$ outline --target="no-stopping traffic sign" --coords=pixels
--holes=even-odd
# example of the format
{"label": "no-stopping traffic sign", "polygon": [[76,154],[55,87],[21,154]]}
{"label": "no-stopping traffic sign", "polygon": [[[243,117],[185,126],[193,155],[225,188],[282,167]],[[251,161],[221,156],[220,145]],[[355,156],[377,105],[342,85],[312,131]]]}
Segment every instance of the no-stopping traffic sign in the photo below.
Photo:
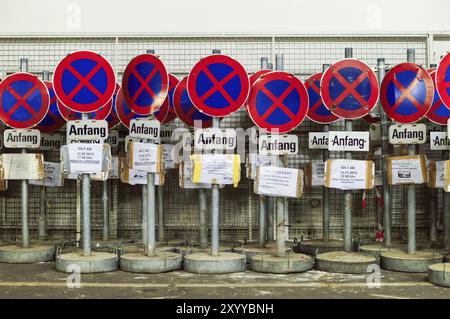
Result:
{"label": "no-stopping traffic sign", "polygon": [[49,92],[44,82],[37,77],[29,73],[16,73],[6,77],[0,84],[0,120],[8,126],[19,129],[25,129],[33,127],[39,123],[46,115],[48,111],[50,102]]}
{"label": "no-stopping traffic sign", "polygon": [[431,71],[430,74],[431,77],[435,86],[435,90],[434,97],[432,105],[426,115],[427,118],[431,121],[438,124],[443,125],[447,125],[448,120],[450,117],[450,110],[441,100],[436,88],[436,71]]}
{"label": "no-stopping traffic sign", "polygon": [[130,61],[125,70],[122,81],[122,93],[125,101],[131,110],[140,115],[150,115],[160,108],[167,96],[169,79],[167,71],[163,63],[156,55],[150,54],[142,54],[135,57]]}
{"label": "no-stopping traffic sign", "polygon": [[280,71],[275,71],[262,75],[254,84],[249,98],[248,109],[248,113],[255,124],[259,127],[270,133],[286,133],[296,128],[304,119],[308,111],[309,103],[308,93],[303,83],[295,76],[286,72]]}
{"label": "no-stopping traffic sign", "polygon": [[396,65],[388,72],[383,80],[381,87],[381,102],[384,110],[389,117],[394,120],[401,123],[413,123],[421,119],[429,110],[432,104],[434,95],[434,87],[432,79],[427,71],[417,64],[407,62]]}
{"label": "no-stopping traffic sign", "polygon": [[307,117],[314,122],[321,124],[327,124],[332,123],[340,119],[339,117],[331,113],[329,109],[325,106],[322,100],[320,93],[320,86],[322,75],[322,73],[317,73],[309,77],[305,82],[305,86],[308,92],[309,100],[309,107]]}
{"label": "no-stopping traffic sign", "polygon": [[120,88],[117,94],[116,103],[116,111],[121,123],[127,128],[131,127],[130,126],[130,121],[137,118],[144,117],[143,115],[140,115],[131,110],[128,106],[123,96],[122,92],[122,88]]}
{"label": "no-stopping traffic sign", "polygon": [[61,60],[54,71],[53,82],[55,93],[59,101],[67,107],[77,112],[84,113],[92,112],[99,109],[109,102],[115,90],[116,80],[115,72],[108,60],[97,53],[90,51],[78,51],[69,54]]}
{"label": "no-stopping traffic sign", "polygon": [[236,111],[245,104],[249,93],[249,81],[247,73],[243,67],[239,62],[228,56],[219,54],[215,54],[202,59],[192,69],[188,77],[187,84],[187,88],[190,99],[197,109],[210,116],[224,117]]}
{"label": "no-stopping traffic sign", "polygon": [[366,63],[355,59],[343,59],[330,66],[323,74],[321,81],[321,94],[323,102],[332,113],[344,119],[356,119],[361,118],[368,114],[378,102],[379,94],[379,87],[376,75]]}
{"label": "no-stopping traffic sign", "polygon": [[52,83],[45,80],[45,84],[47,88],[49,93],[50,103],[48,112],[43,119],[36,127],[40,132],[47,133],[51,133],[56,131],[61,128],[65,125],[66,121],[62,116],[59,111],[58,106],[58,101],[54,92]]}
{"label": "no-stopping traffic sign", "polygon": [[176,77],[171,74],[169,74],[169,87],[168,94],[164,102],[160,108],[155,113],[155,118],[162,124],[168,123],[174,120],[177,116],[174,110],[173,105],[173,94],[175,89],[179,82],[179,81]]}
{"label": "no-stopping traffic sign", "polygon": [[200,128],[207,128],[212,126],[212,117],[209,116],[199,111],[193,104],[189,97],[186,86],[187,84],[187,78],[183,78],[176,87],[174,93],[173,102],[174,100],[174,109],[178,117],[186,124],[194,128],[194,124],[200,124]]}

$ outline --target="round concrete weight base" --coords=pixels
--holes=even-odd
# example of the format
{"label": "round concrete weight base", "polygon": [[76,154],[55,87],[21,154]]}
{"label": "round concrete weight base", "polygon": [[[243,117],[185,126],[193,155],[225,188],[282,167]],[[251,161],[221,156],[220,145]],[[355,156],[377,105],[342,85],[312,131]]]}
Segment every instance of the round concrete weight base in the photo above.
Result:
{"label": "round concrete weight base", "polygon": [[[125,245],[121,247],[122,253],[122,254],[137,253],[143,253],[145,252],[145,248],[143,244],[134,244],[130,245]],[[176,247],[166,246],[168,247],[163,246],[159,247],[157,245],[156,250],[156,252],[174,252],[175,248]]]}
{"label": "round concrete weight base", "polygon": [[184,265],[184,269],[189,272],[195,273],[206,274],[220,274],[227,273],[240,272],[245,271],[246,267],[246,263],[245,256],[237,253],[222,252],[217,256],[213,256],[209,254],[205,253],[196,253],[190,254],[185,256]]}
{"label": "round concrete weight base", "polygon": [[61,254],[56,260],[56,270],[63,272],[70,273],[74,271],[73,265],[77,265],[79,268],[81,273],[95,273],[108,272],[117,270],[117,257],[114,253],[100,252],[91,252],[91,256],[84,256],[83,253],[71,253]]}
{"label": "round concrete weight base", "polygon": [[316,260],[315,268],[319,270],[334,273],[340,273],[357,274],[370,273],[371,271],[367,266],[374,264],[378,264],[377,259],[373,256],[366,254],[359,253],[353,252],[337,251],[335,252],[330,252],[317,255]]}
{"label": "round concrete weight base", "polygon": [[[273,254],[275,252],[276,248],[270,247],[260,248],[257,246],[244,246],[242,247],[237,247],[233,248],[233,252],[245,255],[247,263],[249,264],[250,262],[250,258],[254,256],[261,255]],[[286,253],[289,253],[293,250],[290,248],[286,248]]]}
{"label": "round concrete weight base", "polygon": [[15,245],[0,246],[0,262],[13,263],[30,263],[45,262],[54,260],[55,250],[54,245],[47,245],[33,244],[27,248],[23,248],[19,246]]}
{"label": "round concrete weight base", "polygon": [[120,268],[122,271],[138,273],[160,273],[172,271],[176,270],[181,268],[182,264],[182,258],[181,254],[170,252],[156,252],[155,256],[148,256],[144,254],[140,253],[133,253],[125,254],[120,257]]}
{"label": "round concrete weight base", "polygon": [[343,241],[337,240],[324,241],[322,240],[310,240],[301,242],[296,246],[292,249],[297,253],[301,253],[311,255],[335,251],[339,251],[343,250]]}
{"label": "round concrete weight base", "polygon": [[444,256],[444,262],[450,262],[450,253],[446,253]]}
{"label": "round concrete weight base", "polygon": [[393,250],[398,250],[403,248],[403,246],[401,247],[394,248],[390,247],[387,247],[381,244],[369,244],[371,245],[366,245],[360,246],[359,251],[361,253],[368,254],[376,257],[378,261],[380,258],[381,253],[386,252]]}
{"label": "round concrete weight base", "polygon": [[[177,246],[179,247],[174,247],[174,252],[181,254],[184,258],[188,255],[194,253],[202,253],[209,254],[211,249],[212,248],[203,248],[192,246]],[[224,246],[219,248],[219,252],[232,252],[232,248],[230,247]]]}
{"label": "round concrete weight base", "polygon": [[428,268],[428,280],[432,283],[436,285],[447,287],[450,287],[450,263],[438,263],[436,264],[430,265]]}
{"label": "round concrete weight base", "polygon": [[258,272],[279,274],[304,272],[309,270],[313,268],[314,262],[314,258],[303,254],[291,253],[284,257],[278,257],[274,255],[269,254],[259,255],[254,256],[250,258],[250,266],[251,270]]}
{"label": "round concrete weight base", "polygon": [[433,264],[442,262],[443,256],[439,253],[427,250],[417,250],[415,254],[409,254],[404,251],[400,250],[393,250],[381,253],[380,262],[382,268],[389,270],[403,272],[413,272],[420,273],[427,272],[429,266]]}

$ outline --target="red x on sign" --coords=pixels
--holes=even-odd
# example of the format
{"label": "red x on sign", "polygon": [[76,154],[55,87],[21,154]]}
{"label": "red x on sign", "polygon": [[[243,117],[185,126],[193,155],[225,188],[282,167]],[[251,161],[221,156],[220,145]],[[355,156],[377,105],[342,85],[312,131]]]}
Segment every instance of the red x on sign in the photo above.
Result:
{"label": "red x on sign", "polygon": [[5,78],[0,84],[0,119],[7,125],[14,128],[23,129],[34,127],[45,117],[48,111],[50,102],[49,93],[43,81],[31,74],[27,73],[15,73]]}
{"label": "red x on sign", "polygon": [[311,120],[317,123],[322,124],[328,124],[336,121],[340,118],[331,113],[327,107],[323,103],[320,93],[320,84],[322,73],[317,73],[309,77],[305,82],[305,86],[308,92],[309,98],[309,108],[307,116]]}
{"label": "red x on sign", "polygon": [[249,81],[247,73],[241,64],[231,57],[225,55],[215,54],[202,59],[192,69],[188,77],[187,88],[190,99],[197,109],[210,116],[223,117],[228,115],[236,111],[245,104],[249,93]]}
{"label": "red x on sign", "polygon": [[363,117],[369,113],[378,102],[379,94],[379,87],[376,75],[366,63],[355,59],[344,59],[335,63],[323,73],[321,81],[321,94],[323,102],[334,115],[347,119],[357,119]]}
{"label": "red x on sign", "polygon": [[122,91],[125,101],[131,110],[140,115],[150,115],[160,108],[167,96],[169,85],[169,79],[167,71],[163,63],[156,55],[150,54],[143,54],[133,58],[129,63],[125,69],[122,81]]}
{"label": "red x on sign", "polygon": [[88,113],[99,109],[109,102],[115,90],[116,78],[115,73],[109,61],[97,53],[90,51],[77,51],[66,56],[59,62],[54,72],[53,81],[53,86],[58,100],[67,107],[77,112],[84,113]]}

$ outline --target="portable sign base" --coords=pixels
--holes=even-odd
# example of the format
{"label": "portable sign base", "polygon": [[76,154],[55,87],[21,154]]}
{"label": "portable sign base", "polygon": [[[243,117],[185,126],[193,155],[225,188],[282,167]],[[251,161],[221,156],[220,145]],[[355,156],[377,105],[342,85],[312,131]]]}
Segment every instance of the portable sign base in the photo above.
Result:
{"label": "portable sign base", "polygon": [[369,255],[360,253],[343,251],[336,251],[334,252],[330,252],[324,253],[317,255],[316,260],[316,268],[319,270],[334,273],[363,274],[370,273],[373,271],[370,266],[377,263],[376,257]]}
{"label": "portable sign base", "polygon": [[450,263],[437,263],[428,267],[428,280],[432,283],[436,285],[447,287],[450,287]]}
{"label": "portable sign base", "polygon": [[14,245],[2,246],[0,248],[0,262],[13,263],[19,263],[23,264],[43,262],[53,261],[54,259],[55,249],[54,245],[47,245],[35,243],[36,244],[32,244],[25,248]]}
{"label": "portable sign base", "polygon": [[424,273],[428,271],[428,267],[434,264],[439,263],[443,261],[443,256],[440,252],[427,250],[416,250],[414,254],[409,254],[402,250],[396,249],[392,249],[381,253],[380,258],[381,268],[389,270],[403,272],[420,272]]}
{"label": "portable sign base", "polygon": [[310,255],[314,255],[328,252],[337,251],[342,251],[344,247],[343,240],[331,240],[327,241],[323,240],[307,240],[300,243],[292,249],[296,252]]}

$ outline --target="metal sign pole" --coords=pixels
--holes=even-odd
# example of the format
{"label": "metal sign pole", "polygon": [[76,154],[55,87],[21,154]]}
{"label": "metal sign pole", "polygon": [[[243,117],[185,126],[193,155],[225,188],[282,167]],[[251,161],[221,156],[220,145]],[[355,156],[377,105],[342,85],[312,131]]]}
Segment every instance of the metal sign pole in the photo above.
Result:
{"label": "metal sign pole", "polygon": [[[46,240],[47,236],[47,226],[46,215],[47,211],[46,196],[46,189],[45,185],[44,185],[40,187],[39,209],[38,228],[39,228],[38,235],[39,240]],[[44,70],[42,74],[42,77],[43,81],[50,81],[50,74],[48,70]]]}
{"label": "metal sign pole", "polygon": [[[344,192],[344,250],[348,252],[352,252],[352,192],[348,190]],[[345,123],[345,131],[353,131],[353,125],[352,120],[347,120],[346,118]],[[345,48],[345,58],[353,58],[353,48]],[[345,155],[345,159],[352,160],[352,153],[346,150]]]}
{"label": "metal sign pole", "polygon": [[[322,192],[323,200],[322,204],[323,212],[323,219],[322,223],[323,233],[323,240],[326,242],[330,240],[330,202],[329,204],[330,194],[328,187],[322,187]],[[324,149],[322,154],[323,158],[322,158],[325,163],[330,157],[328,149]],[[325,72],[330,66],[329,64],[322,64],[322,71]],[[323,132],[329,132],[329,124],[323,126]]]}
{"label": "metal sign pole", "polygon": [[[446,249],[450,249],[450,193],[444,191],[443,198],[443,214],[442,218],[443,228],[443,248]],[[443,158],[448,161],[450,153],[449,151],[444,151],[443,154]]]}
{"label": "metal sign pole", "polygon": [[102,193],[103,213],[103,226],[102,235],[103,241],[108,241],[109,239],[109,215],[110,211],[109,200],[109,182],[110,181],[106,180],[102,182]]}
{"label": "metal sign pole", "polygon": [[[416,205],[416,188],[414,184],[412,184],[407,186],[408,196],[408,254],[415,254],[416,250],[416,229],[415,231],[416,225],[416,211],[415,213]],[[415,63],[415,49],[407,49],[407,62]],[[408,155],[416,155],[416,145],[412,144],[408,146]]]}
{"label": "metal sign pole", "polygon": [[[385,246],[390,247],[391,245],[391,214],[390,187],[388,183],[387,162],[387,158],[389,155],[389,145],[388,136],[389,124],[389,120],[385,112],[380,110],[381,129],[382,149],[382,160],[383,182],[383,203],[384,201],[383,210],[383,216],[384,242]],[[380,86],[385,76],[386,71],[385,60],[384,58],[379,58],[377,61],[378,79]]]}
{"label": "metal sign pole", "polygon": [[[276,240],[277,244],[276,257],[282,257],[286,256],[286,237],[285,232],[286,234],[285,223],[285,198],[281,197],[276,197]],[[275,67],[276,71],[282,71],[284,68],[284,58],[282,54],[276,54]],[[278,163],[280,167],[285,167],[284,162],[281,156],[278,156]]]}
{"label": "metal sign pole", "polygon": [[[29,218],[28,220],[29,214],[29,187],[28,180],[21,180],[21,208],[22,230],[22,247],[27,249],[30,245],[29,236]],[[20,58],[20,68],[21,72],[28,72],[28,58]],[[22,149],[21,152],[26,154],[26,149]]]}
{"label": "metal sign pole", "polygon": [[158,240],[161,242],[165,241],[164,216],[164,201],[163,203],[164,197],[164,186],[162,185],[158,185],[157,187],[158,201]]}
{"label": "metal sign pole", "polygon": [[[266,216],[267,212],[266,207],[266,196],[262,195],[259,195],[259,238],[258,243],[260,248],[264,248],[266,243]],[[261,70],[264,70],[268,68],[268,58],[266,57],[262,57],[261,60]]]}
{"label": "metal sign pole", "polygon": [[[90,174],[83,173],[82,176],[82,200],[83,222],[82,234],[83,244],[83,256],[91,256],[91,223],[90,219],[91,215],[90,190]],[[86,113],[82,113],[82,120],[88,120],[88,116]]]}
{"label": "metal sign pole", "polygon": [[141,225],[142,229],[142,240],[145,247],[147,246],[147,222],[148,224],[147,217],[147,185],[143,184],[141,188],[141,205],[142,223]]}
{"label": "metal sign pole", "polygon": [[[271,196],[267,196],[267,241],[272,242],[275,240],[274,218],[275,198]],[[273,70],[273,63],[268,62],[267,69],[272,70]]]}

